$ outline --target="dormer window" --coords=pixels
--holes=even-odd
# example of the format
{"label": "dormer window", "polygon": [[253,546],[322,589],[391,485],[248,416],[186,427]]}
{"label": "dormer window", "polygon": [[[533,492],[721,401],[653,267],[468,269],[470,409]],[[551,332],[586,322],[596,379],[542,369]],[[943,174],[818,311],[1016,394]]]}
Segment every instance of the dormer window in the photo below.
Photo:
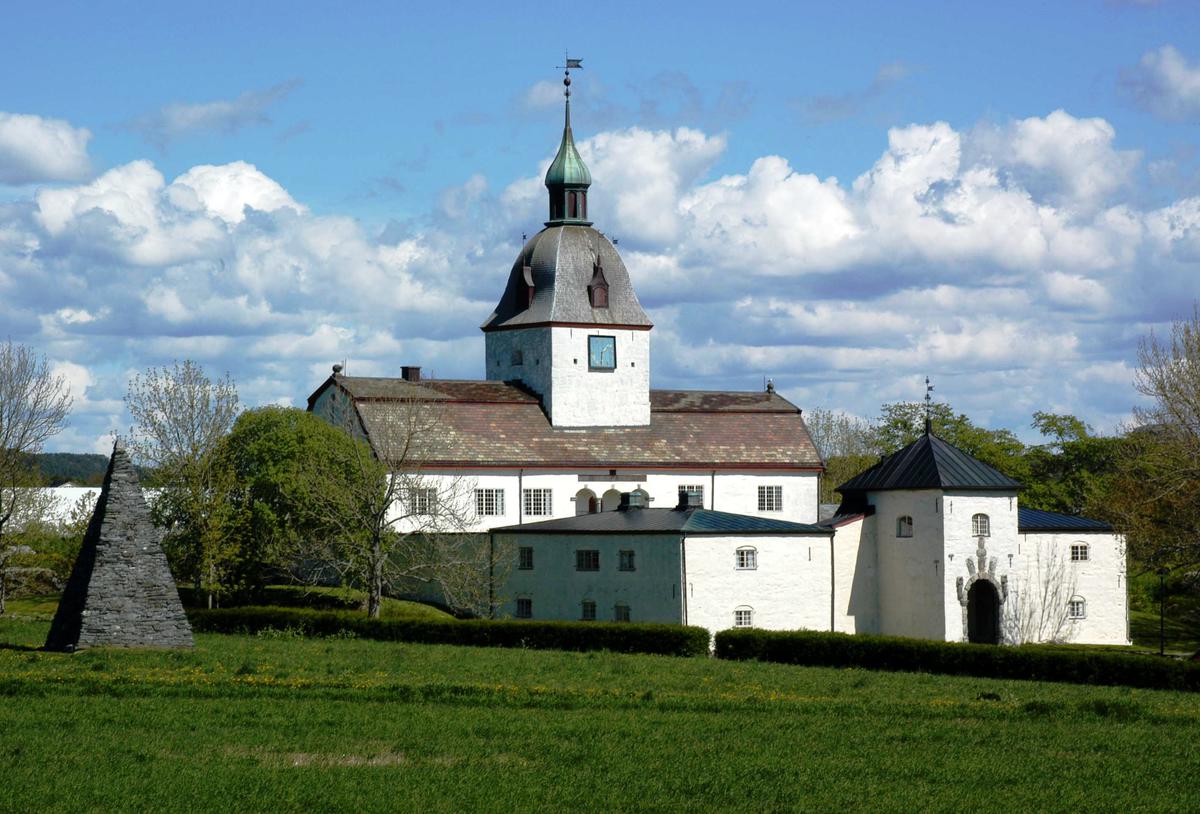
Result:
{"label": "dormer window", "polygon": [[526,294],[526,307],[532,305],[535,291],[534,282],[532,274],[532,267],[526,263],[523,267],[523,280],[525,284]]}
{"label": "dormer window", "polygon": [[588,287],[589,300],[592,308],[609,308],[609,287],[603,272],[603,269],[599,262],[594,262],[593,275]]}

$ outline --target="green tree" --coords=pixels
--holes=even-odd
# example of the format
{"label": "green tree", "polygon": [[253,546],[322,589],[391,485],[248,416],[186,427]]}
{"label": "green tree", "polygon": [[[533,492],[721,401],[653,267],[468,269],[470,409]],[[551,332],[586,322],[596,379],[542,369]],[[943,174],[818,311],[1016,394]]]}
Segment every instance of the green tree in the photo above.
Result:
{"label": "green tree", "polygon": [[1076,515],[1104,513],[1111,480],[1126,442],[1119,436],[1099,436],[1084,422],[1073,415],[1039,412],[1034,413],[1032,426],[1048,439],[1046,443],[1029,447],[1025,454],[1028,474],[1021,497],[1022,506]]}
{"label": "green tree", "polygon": [[820,484],[820,503],[835,503],[839,501],[835,488],[874,463],[878,458],[877,446],[873,435],[874,429],[870,422],[860,418],[836,411],[819,408],[806,412],[805,421],[813,440],[825,463],[826,469]]}
{"label": "green tree", "polygon": [[155,523],[166,530],[163,543],[177,577],[190,578],[198,591],[207,584],[210,606],[224,584],[228,563],[237,556],[221,529],[223,490],[213,459],[222,438],[230,431],[239,409],[236,387],[228,373],[223,379],[210,379],[201,366],[189,359],[133,376],[124,400],[134,422],[128,446],[136,461],[151,467],[154,485],[159,488],[151,506]]}
{"label": "green tree", "polygon": [[41,520],[49,505],[49,499],[40,487],[42,483],[33,456],[40,452],[46,440],[59,432],[65,424],[72,402],[65,379],[53,374],[45,358],[30,348],[10,341],[0,345],[0,614],[4,613],[7,588],[7,574],[13,559],[29,553],[28,546],[8,539],[10,531]]}
{"label": "green tree", "polygon": [[[1023,455],[1026,446],[1008,429],[992,430],[977,426],[964,414],[955,412],[948,404],[934,403],[931,407],[931,425],[934,434],[1014,479],[1024,482],[1029,474]],[[926,409],[924,402],[899,402],[882,405],[880,419],[875,423],[874,440],[879,455],[891,454],[918,439],[924,432]]]}
{"label": "green tree", "polygon": [[1200,306],[1196,306],[1191,318],[1174,321],[1168,338],[1151,334],[1140,343],[1134,387],[1148,400],[1146,405],[1134,409],[1136,426],[1127,433],[1118,471],[1109,494],[1111,517],[1126,535],[1132,556],[1146,568],[1194,571],[1200,568]]}

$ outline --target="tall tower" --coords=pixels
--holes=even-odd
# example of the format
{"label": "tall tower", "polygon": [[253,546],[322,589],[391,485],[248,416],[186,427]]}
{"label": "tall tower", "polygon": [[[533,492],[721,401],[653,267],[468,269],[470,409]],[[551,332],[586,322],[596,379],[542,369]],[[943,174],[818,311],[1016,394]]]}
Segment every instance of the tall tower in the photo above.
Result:
{"label": "tall tower", "polygon": [[[549,221],[523,247],[513,266],[504,292],[496,308],[481,327],[485,334],[486,379],[521,382],[541,397],[543,409],[555,427],[620,426],[648,425],[650,420],[649,381],[649,335],[652,325],[633,291],[626,268],[611,240],[593,228],[588,218],[588,193],[592,177],[574,145],[570,114],[570,69],[565,77],[565,122],[560,147],[544,178],[549,196]],[[580,67],[576,60],[568,60],[569,67]]]}

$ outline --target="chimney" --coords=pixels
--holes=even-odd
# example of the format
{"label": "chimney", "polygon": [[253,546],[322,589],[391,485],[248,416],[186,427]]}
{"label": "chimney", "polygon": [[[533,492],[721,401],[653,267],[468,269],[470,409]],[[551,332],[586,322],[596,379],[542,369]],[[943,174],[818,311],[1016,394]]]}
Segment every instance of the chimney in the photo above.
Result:
{"label": "chimney", "polygon": [[632,509],[640,509],[645,508],[644,495],[641,491],[635,491],[633,492],[625,492],[621,493],[621,498],[618,510],[625,511]]}
{"label": "chimney", "polygon": [[421,379],[421,370],[420,366],[402,366],[401,372],[403,380],[411,382],[419,382]]}
{"label": "chimney", "polygon": [[702,495],[697,492],[684,490],[680,489],[677,509],[682,510],[703,508],[703,504]]}

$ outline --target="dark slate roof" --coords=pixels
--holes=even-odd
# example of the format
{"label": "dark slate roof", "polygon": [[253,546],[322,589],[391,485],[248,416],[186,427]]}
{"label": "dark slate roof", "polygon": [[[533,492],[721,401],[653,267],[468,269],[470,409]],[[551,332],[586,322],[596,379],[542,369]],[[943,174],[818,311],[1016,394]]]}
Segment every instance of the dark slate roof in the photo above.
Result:
{"label": "dark slate roof", "polygon": [[425,440],[419,459],[427,467],[556,467],[580,469],[641,468],[728,468],[819,469],[824,467],[798,408],[775,393],[651,391],[651,418],[648,427],[556,428],[550,425],[537,398],[516,384],[491,381],[426,380],[416,383],[403,380],[332,376],[309,398],[309,409],[329,386],[338,386],[353,398],[364,429],[379,456],[395,463],[415,401],[435,404],[439,433]]}
{"label": "dark slate roof", "polygon": [[927,434],[841,485],[837,490],[842,493],[910,489],[955,489],[989,491],[996,490],[1010,491],[1021,489],[1019,483],[934,435]]}
{"label": "dark slate roof", "polygon": [[[484,331],[552,323],[649,328],[653,325],[639,303],[622,259],[608,238],[588,225],[553,225],[544,229],[529,240],[514,263],[504,292],[495,310],[481,326]],[[608,288],[609,308],[592,308],[587,286],[592,281],[598,256]],[[534,289],[533,303],[528,302],[525,266],[530,267]]]}
{"label": "dark slate roof", "polygon": [[631,508],[496,528],[491,531],[536,534],[608,533],[619,534],[661,533],[763,535],[830,535],[831,530],[812,524],[804,524],[698,508],[680,509],[667,509]]}
{"label": "dark slate roof", "polygon": [[1102,521],[1059,513],[1022,507],[1018,507],[1018,529],[1019,533],[1036,532],[1079,532],[1110,533],[1114,530],[1111,525]]}

